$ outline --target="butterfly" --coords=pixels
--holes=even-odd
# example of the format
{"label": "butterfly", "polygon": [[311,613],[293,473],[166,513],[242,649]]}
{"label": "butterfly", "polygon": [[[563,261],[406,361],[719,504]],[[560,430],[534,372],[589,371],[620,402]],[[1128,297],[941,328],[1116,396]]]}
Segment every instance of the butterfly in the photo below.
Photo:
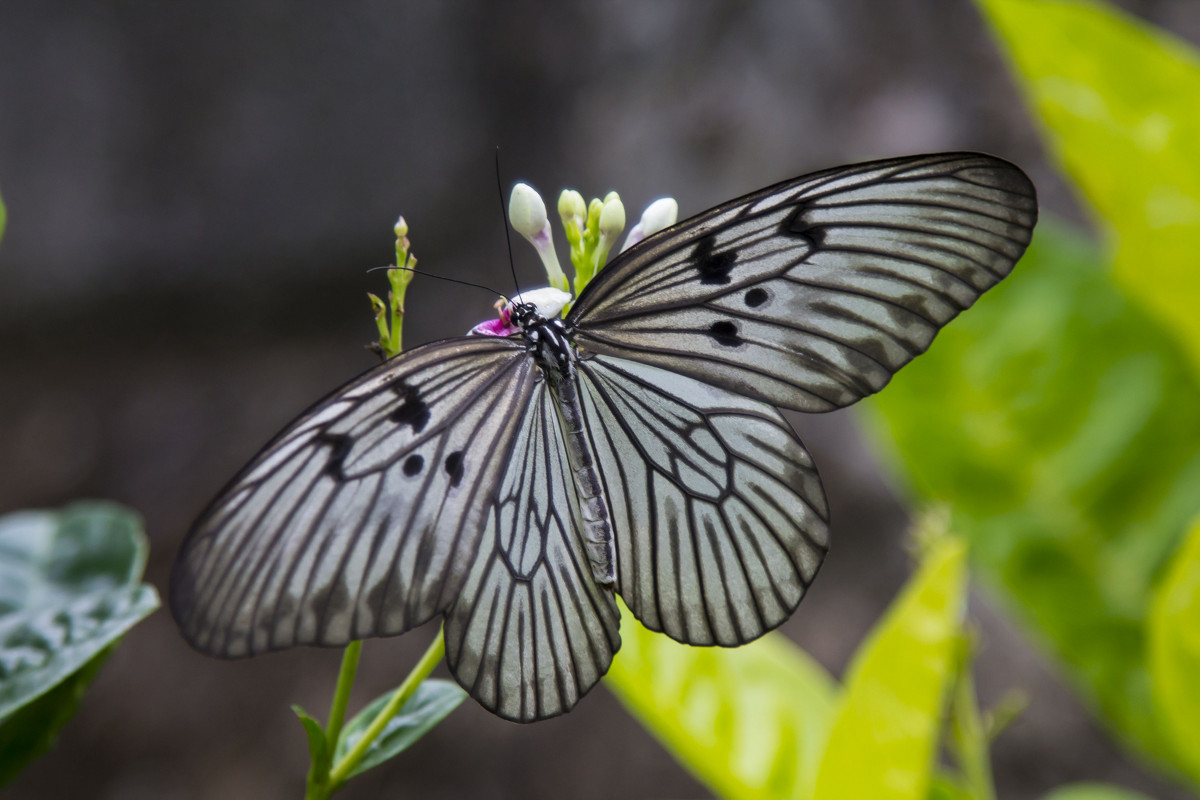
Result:
{"label": "butterfly", "polygon": [[569,710],[603,676],[619,646],[617,594],[645,626],[686,644],[734,646],[752,641],[790,617],[813,580],[829,544],[829,510],[814,462],[778,409],[820,413],[846,406],[883,388],[897,370],[928,348],[937,331],[1009,273],[1028,245],[1038,212],[1034,187],[1019,167],[975,152],[892,158],[817,172],[736,199],[661,231],[613,258],[580,293],[565,318],[542,318],[531,303],[513,303],[514,336],[449,338],[409,350],[334,391],[285,428],[223,489],[190,529],[172,573],[171,609],[187,640],[202,652],[232,659],[301,644],[344,645],[355,639],[399,634],[442,615],[448,668],[469,694],[493,713],[515,721],[540,720]]}

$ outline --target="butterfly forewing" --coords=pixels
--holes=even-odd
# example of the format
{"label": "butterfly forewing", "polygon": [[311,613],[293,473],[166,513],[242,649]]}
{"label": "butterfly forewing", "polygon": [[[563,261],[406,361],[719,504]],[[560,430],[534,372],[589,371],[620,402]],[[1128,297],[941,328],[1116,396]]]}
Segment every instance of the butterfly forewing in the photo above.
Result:
{"label": "butterfly forewing", "polygon": [[404,358],[390,361],[321,401],[270,443],[212,503],[188,536],[172,576],[172,609],[187,638],[200,650],[223,656],[242,656],[303,643],[333,645],[368,636],[397,634],[427,621],[455,601],[479,539],[486,508],[503,465],[495,452],[505,452],[535,385],[535,371],[519,341],[477,337],[440,342],[415,349]]}
{"label": "butterfly forewing", "polygon": [[894,372],[927,348],[938,330],[1010,271],[1029,241],[1036,218],[1036,200],[1028,177],[1006,161],[980,154],[956,153],[895,159],[830,170],[770,188],[712,210],[661,233],[619,257],[596,276],[575,305],[567,322],[583,350],[617,355],[670,369],[782,407],[821,412],[846,405],[882,388]]}

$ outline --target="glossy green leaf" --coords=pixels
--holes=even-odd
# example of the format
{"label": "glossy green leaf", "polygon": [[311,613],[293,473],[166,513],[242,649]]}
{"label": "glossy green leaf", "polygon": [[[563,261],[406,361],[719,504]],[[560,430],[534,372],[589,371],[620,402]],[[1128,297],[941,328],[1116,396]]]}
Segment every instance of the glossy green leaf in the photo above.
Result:
{"label": "glossy green leaf", "polygon": [[[456,708],[466,698],[466,693],[454,682],[428,678],[421,683],[401,709],[387,724],[380,736],[370,745],[361,761],[346,777],[353,777],[394,757],[412,745]],[[334,761],[336,765],[349,752],[392,697],[392,691],[378,697],[346,725],[338,742]]]}
{"label": "glossy green leaf", "polygon": [[722,798],[804,797],[810,793],[834,698],[835,683],[820,665],[780,634],[770,634],[750,644],[734,649],[685,646],[644,628],[622,604],[621,647],[604,682],[636,718],[661,741],[681,763]]}
{"label": "glossy green leaf", "polygon": [[1041,118],[1051,149],[1107,226],[1116,249],[1115,273],[1122,287],[1164,320],[1182,341],[1196,368],[1200,368],[1200,270],[1195,269],[1195,254],[1200,251],[1200,158],[1195,147],[1200,137],[1200,55],[1185,43],[1102,3],[1058,0],[979,0],[1017,67],[1021,84]]}
{"label": "glossy green leaf", "polygon": [[1145,660],[1145,617],[1151,586],[1200,503],[1200,388],[1178,341],[1161,331],[1154,317],[1129,301],[1104,269],[1098,250],[1045,219],[1015,273],[941,333],[931,350],[897,375],[890,386],[867,405],[902,474],[921,498],[954,503],[956,528],[968,537],[973,560],[989,583],[1003,586],[1017,611],[1068,666],[1077,682],[1120,732],[1154,754],[1162,751]]}
{"label": "glossy green leaf", "polygon": [[1092,783],[1082,783],[1061,787],[1044,796],[1044,800],[1152,800],[1147,796],[1129,789],[1106,784]]}
{"label": "glossy green leaf", "polygon": [[113,504],[79,503],[58,512],[40,511],[17,512],[0,518],[0,719],[48,690],[84,664],[159,604],[153,587],[137,585],[144,568],[147,546],[138,516]]}
{"label": "glossy green leaf", "polygon": [[1164,728],[1170,733],[1178,761],[1196,780],[1200,782],[1200,517],[1194,523],[1183,547],[1176,553],[1168,570],[1154,594],[1150,617],[1150,663],[1156,706]]}
{"label": "glossy green leaf", "polygon": [[73,714],[83,692],[116,640],[129,628],[158,607],[158,598],[152,586],[139,584],[148,547],[137,515],[111,503],[78,503],[59,511],[29,511],[0,516],[0,741],[19,742],[18,746],[0,748],[0,773],[10,777],[28,759],[48,746],[58,728]]}
{"label": "glossy green leaf", "polygon": [[880,800],[924,797],[930,789],[946,700],[960,662],[962,622],[966,597],[965,545],[959,539],[947,537],[931,542],[917,572],[854,657],[819,768],[813,797],[822,800],[858,797]]}

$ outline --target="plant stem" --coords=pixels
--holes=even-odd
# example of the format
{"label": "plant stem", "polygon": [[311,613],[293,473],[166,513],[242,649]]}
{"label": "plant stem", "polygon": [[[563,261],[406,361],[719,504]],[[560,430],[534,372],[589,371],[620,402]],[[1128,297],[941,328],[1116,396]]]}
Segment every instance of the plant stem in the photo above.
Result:
{"label": "plant stem", "polygon": [[974,800],[995,800],[994,780],[991,770],[987,738],[977,707],[973,680],[970,670],[970,658],[964,658],[951,701],[952,738],[950,743],[967,791]]}
{"label": "plant stem", "polygon": [[355,745],[334,767],[329,776],[328,785],[335,789],[348,778],[350,774],[362,759],[371,745],[383,731],[388,723],[404,705],[420,684],[432,671],[443,658],[445,651],[444,637],[440,629],[436,637],[420,660],[396,691],[389,702],[373,721]]}
{"label": "plant stem", "polygon": [[351,642],[345,649],[332,703],[326,733],[326,737],[331,749],[330,758],[336,749],[344,722],[346,709],[353,684],[362,646],[362,640],[356,640]]}

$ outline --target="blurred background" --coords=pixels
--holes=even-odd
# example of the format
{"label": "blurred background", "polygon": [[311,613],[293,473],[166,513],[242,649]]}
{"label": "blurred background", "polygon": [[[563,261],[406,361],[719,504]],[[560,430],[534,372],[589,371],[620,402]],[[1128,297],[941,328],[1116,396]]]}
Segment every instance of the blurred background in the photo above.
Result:
{"label": "blurred background", "polygon": [[[387,291],[383,274],[364,271],[393,259],[393,222],[403,213],[422,269],[507,289],[510,283],[493,164],[497,144],[506,186],[524,179],[552,198],[567,185],[593,197],[618,189],[632,218],[655,196],[674,195],[684,217],[762,186],[812,170],[875,157],[954,149],[983,150],[1016,161],[1035,179],[1043,209],[1087,226],[1074,193],[1045,159],[1038,131],[987,28],[971,2],[814,0],[804,2],[412,3],[243,0],[188,4],[108,2],[0,3],[0,187],[10,218],[0,253],[0,511],[59,505],[79,497],[112,498],[144,514],[152,548],[147,577],[163,593],[176,548],[199,509],[267,439],[309,403],[378,361],[362,347],[377,335],[364,293]],[[339,651],[302,650],[225,664],[189,650],[164,609],[128,634],[52,751],[3,791],[12,798],[253,798],[302,795],[307,756],[303,732],[288,707],[295,701],[323,717],[339,663]],[[708,793],[601,687],[566,716],[528,727],[503,722],[469,701],[402,757],[353,781],[342,797],[701,797]],[[836,674],[906,578],[909,509],[850,412],[791,419],[819,464],[832,506],[835,543],[818,582],[784,632]],[[977,678],[984,705],[1017,686],[1029,693],[1030,708],[993,746],[996,781],[1003,798],[1035,797],[1068,780],[1110,780],[1164,799],[1191,796],[1118,748],[1044,655],[978,591],[971,609],[984,649]],[[492,314],[493,295],[418,277],[409,290],[406,345],[459,334]],[[435,631],[366,643],[354,704],[365,702],[403,678]],[[1188,0],[1144,0],[1119,6],[1200,45],[1200,5]],[[526,285],[544,283],[533,251],[519,244],[516,268]]]}

